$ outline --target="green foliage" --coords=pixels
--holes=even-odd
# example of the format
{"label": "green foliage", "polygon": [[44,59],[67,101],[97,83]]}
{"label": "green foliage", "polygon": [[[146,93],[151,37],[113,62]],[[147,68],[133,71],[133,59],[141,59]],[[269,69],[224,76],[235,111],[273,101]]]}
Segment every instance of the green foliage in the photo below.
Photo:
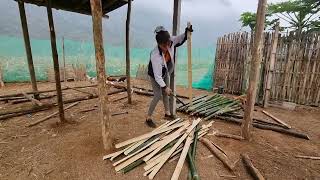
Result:
{"label": "green foliage", "polygon": [[[266,21],[266,27],[271,26],[276,22],[281,19],[287,23],[284,23],[289,25],[283,28],[287,29],[296,30],[299,35],[303,30],[314,31],[319,30],[320,4],[320,0],[287,0],[289,1],[268,4],[267,10]],[[256,23],[256,13],[245,12],[241,14],[240,22],[241,21],[243,27],[249,26],[252,31],[254,30]]]}

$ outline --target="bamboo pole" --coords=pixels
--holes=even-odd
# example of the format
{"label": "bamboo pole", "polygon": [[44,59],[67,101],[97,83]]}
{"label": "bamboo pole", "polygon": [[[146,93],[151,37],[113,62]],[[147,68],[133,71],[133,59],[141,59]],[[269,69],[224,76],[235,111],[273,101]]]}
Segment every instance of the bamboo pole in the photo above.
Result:
{"label": "bamboo pole", "polygon": [[[19,0],[18,3],[19,10],[20,14],[20,18],[23,32],[24,41],[27,58],[28,65],[30,76],[32,87],[33,91],[36,92],[38,91],[36,79],[34,67],[33,61],[32,54],[31,46],[29,36],[28,27],[25,10],[24,3],[24,2]],[[35,94],[35,98],[38,99],[38,94]]]}
{"label": "bamboo pole", "polygon": [[252,122],[254,106],[256,97],[257,87],[257,83],[259,79],[259,69],[261,61],[261,55],[263,36],[265,17],[266,12],[267,0],[259,0],[259,2],[257,12],[257,18],[256,23],[257,21],[255,36],[255,43],[253,49],[253,53],[252,51],[253,56],[251,64],[251,68],[249,82],[249,87],[247,93],[247,101],[244,116],[244,122],[242,125],[242,135],[246,140],[250,140],[251,136],[250,131],[252,127]]}
{"label": "bamboo pole", "polygon": [[248,155],[244,154],[241,154],[242,159],[244,163],[245,164],[247,169],[249,172],[254,178],[254,179],[259,180],[265,180],[265,179],[257,168],[255,167],[254,166],[251,161]]}
{"label": "bamboo pole", "polygon": [[64,82],[67,82],[66,71],[66,67],[65,54],[65,50],[64,37],[62,39],[62,47],[63,59],[64,73]]}
{"label": "bamboo pole", "polygon": [[132,104],[132,97],[131,86],[130,69],[130,26],[131,8],[131,0],[129,0],[128,3],[127,15],[126,24],[126,67],[127,85],[128,103],[128,104]]}
{"label": "bamboo pole", "polygon": [[[179,31],[180,24],[181,6],[181,0],[174,0],[173,5],[173,18],[172,35],[174,36],[178,35]],[[170,88],[172,91],[174,95],[175,96],[170,96],[169,99],[170,111],[171,115],[176,115],[176,96],[175,98],[176,92],[176,85],[175,76],[176,66],[174,66],[174,70],[170,77]],[[176,63],[177,54],[177,50],[175,48],[174,53],[174,63]]]}
{"label": "bamboo pole", "polygon": [[59,113],[60,120],[61,122],[65,122],[66,121],[65,119],[63,107],[62,91],[61,89],[60,74],[59,65],[57,49],[56,44],[56,37],[55,32],[51,6],[52,0],[48,0],[47,11],[49,24],[49,28],[51,41],[51,47],[53,60],[55,76],[56,89],[57,93],[57,97]]}
{"label": "bamboo pole", "polygon": [[271,53],[269,62],[269,66],[268,69],[269,69],[266,80],[267,80],[265,96],[264,101],[264,107],[268,107],[268,104],[270,99],[271,87],[272,77],[274,72],[274,68],[276,57],[277,47],[278,43],[279,31],[279,23],[277,23],[275,27],[275,31],[273,35],[273,39],[271,47]]}
{"label": "bamboo pole", "polygon": [[99,98],[100,104],[100,116],[102,128],[102,136],[104,148],[106,150],[110,150],[112,147],[112,135],[110,129],[110,112],[108,104],[108,98],[107,89],[108,87],[105,82],[106,82],[105,59],[103,42],[102,31],[102,5],[101,0],[90,0],[91,9],[93,26],[93,36],[95,49],[96,63],[96,67],[98,83]]}
{"label": "bamboo pole", "polygon": [[[188,56],[188,89],[189,101],[192,106],[192,34],[189,30],[187,33],[187,40]],[[191,24],[189,21],[187,26],[190,27],[191,25]]]}

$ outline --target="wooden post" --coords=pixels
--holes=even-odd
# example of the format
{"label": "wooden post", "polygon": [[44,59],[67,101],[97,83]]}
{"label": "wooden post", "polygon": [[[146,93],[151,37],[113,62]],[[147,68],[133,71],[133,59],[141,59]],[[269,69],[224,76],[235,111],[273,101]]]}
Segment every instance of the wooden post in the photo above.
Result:
{"label": "wooden post", "polygon": [[244,117],[244,121],[242,124],[242,135],[245,139],[250,141],[251,137],[250,131],[252,127],[252,123],[253,113],[256,96],[258,80],[259,80],[260,73],[259,69],[262,57],[261,58],[262,52],[261,54],[263,37],[264,26],[265,16],[266,10],[267,0],[259,0],[257,12],[257,18],[256,22],[257,22],[255,34],[254,44],[253,48],[252,57],[251,67],[249,81],[249,86],[247,92],[247,101],[245,107]]}
{"label": "wooden post", "polygon": [[61,88],[60,75],[59,65],[57,49],[56,44],[56,37],[55,32],[53,19],[51,5],[51,0],[48,0],[47,11],[49,24],[49,28],[51,41],[51,45],[53,61],[55,75],[55,79],[57,95],[58,105],[60,121],[63,122],[65,122],[64,112],[63,107],[62,92]]}
{"label": "wooden post", "polygon": [[[20,15],[20,17],[22,28],[26,52],[28,65],[30,76],[31,81],[32,85],[32,89],[35,93],[36,92],[38,91],[36,79],[34,67],[33,61],[31,48],[29,36],[27,21],[26,16],[24,5],[24,2],[19,0],[18,3]],[[33,96],[37,99],[40,97],[38,96],[40,95],[36,94]]]}
{"label": "wooden post", "polygon": [[108,98],[106,80],[105,61],[103,41],[102,32],[102,7],[101,0],[90,0],[92,16],[93,28],[93,36],[95,49],[96,63],[96,67],[98,83],[99,98],[100,104],[100,116],[102,128],[102,134],[104,149],[109,151],[112,147],[112,142],[110,128],[110,112],[108,104]]}
{"label": "wooden post", "polygon": [[131,104],[132,102],[131,86],[130,69],[130,25],[131,7],[131,0],[129,0],[128,3],[127,15],[126,24],[126,67],[127,85],[128,103]]}
{"label": "wooden post", "polygon": [[[188,89],[189,101],[192,106],[192,38],[191,40],[192,36],[192,33],[188,31],[187,34],[187,40],[188,56]],[[191,25],[190,21],[189,23],[188,21],[188,27],[192,26]]]}
{"label": "wooden post", "polygon": [[269,63],[269,67],[266,67],[269,69],[267,73],[267,77],[266,79],[267,81],[265,95],[264,100],[264,104],[263,102],[264,107],[268,107],[268,103],[270,99],[271,88],[271,84],[273,76],[275,63],[276,57],[277,47],[278,43],[279,31],[279,22],[278,22],[275,27],[275,31],[273,35],[273,39],[272,43],[270,59]]}
{"label": "wooden post", "polygon": [[[173,15],[173,26],[172,35],[175,36],[179,33],[180,22],[181,6],[181,0],[174,0]],[[170,110],[171,115],[176,115],[176,100],[175,96],[174,96],[170,96],[169,100]],[[170,89],[173,91],[174,95],[176,95],[176,89],[175,72],[176,66],[174,66],[174,70],[170,77]],[[175,48],[174,53],[174,60],[176,61],[177,56],[177,52]],[[175,61],[174,63],[176,63]]]}
{"label": "wooden post", "polygon": [[64,73],[64,82],[67,82],[66,72],[66,68],[65,55],[65,51],[64,40],[64,36],[62,39],[62,47],[63,59]]}

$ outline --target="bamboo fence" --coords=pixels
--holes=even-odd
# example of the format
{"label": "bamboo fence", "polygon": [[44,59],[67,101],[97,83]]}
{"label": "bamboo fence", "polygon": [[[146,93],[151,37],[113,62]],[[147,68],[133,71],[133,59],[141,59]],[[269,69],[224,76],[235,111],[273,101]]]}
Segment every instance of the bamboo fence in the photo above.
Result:
{"label": "bamboo fence", "polygon": [[[261,74],[259,84],[258,91],[257,102],[261,102],[265,96],[267,76],[271,73],[271,79],[270,100],[281,102],[293,102],[298,104],[313,105],[320,106],[320,32],[315,33],[303,34],[298,37],[293,33],[285,34],[280,34],[278,40],[275,63],[273,71],[269,70],[270,56],[271,55],[272,33],[265,33],[263,51],[262,49],[263,57],[260,69]],[[223,86],[226,93],[235,94],[240,94],[245,93],[249,76],[248,77],[250,66],[252,44],[253,40],[248,32],[238,32],[229,34],[219,38],[217,42],[216,57],[216,67],[214,76],[215,87]]]}

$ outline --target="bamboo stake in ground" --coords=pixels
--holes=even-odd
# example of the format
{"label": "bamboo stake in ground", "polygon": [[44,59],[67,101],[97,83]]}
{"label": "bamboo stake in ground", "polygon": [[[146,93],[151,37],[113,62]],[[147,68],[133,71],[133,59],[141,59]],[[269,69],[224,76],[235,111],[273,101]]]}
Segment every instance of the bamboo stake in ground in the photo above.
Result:
{"label": "bamboo stake in ground", "polygon": [[247,99],[244,116],[244,122],[242,125],[242,135],[246,140],[250,140],[251,136],[250,132],[252,128],[252,123],[254,106],[256,98],[257,86],[258,81],[259,79],[260,73],[259,69],[262,57],[262,52],[261,54],[262,47],[263,35],[265,19],[267,0],[259,0],[257,12],[256,28],[254,42],[253,50],[252,54],[253,56],[251,64],[250,76],[249,81],[249,87],[246,94],[247,94]]}
{"label": "bamboo stake in ground", "polygon": [[102,135],[104,147],[105,150],[110,150],[112,147],[112,137],[110,129],[110,112],[108,104],[107,86],[105,82],[106,82],[105,59],[103,42],[102,31],[102,7],[101,0],[90,0],[91,9],[93,26],[93,36],[95,49],[96,63],[96,67],[98,83],[99,98],[100,104],[99,109],[100,107],[100,116],[102,128]]}
{"label": "bamboo stake in ground", "polygon": [[291,128],[291,126],[287,124],[273,115],[268,112],[264,110],[262,112],[273,119],[274,120],[279,123],[283,125],[289,129]]}
{"label": "bamboo stake in ground", "polygon": [[[192,104],[192,43],[191,45],[192,41],[191,39],[192,37],[192,33],[189,31],[187,31],[187,40],[188,56],[188,93],[191,106]],[[190,28],[191,24],[192,23],[188,22],[188,28]]]}
{"label": "bamboo stake in ground", "polygon": [[264,180],[264,178],[258,169],[255,167],[254,166],[251,161],[248,155],[244,154],[241,154],[242,159],[246,167],[249,172],[254,178],[255,179],[260,180]]}
{"label": "bamboo stake in ground", "polygon": [[[39,120],[28,125],[28,127],[31,127],[36,125],[40,123],[50,119],[52,117],[53,117],[59,113],[59,111],[58,111],[56,112],[55,112]],[[64,111],[74,106],[75,106],[81,102],[76,102],[70,105],[65,107],[64,110]]]}
{"label": "bamboo stake in ground", "polygon": [[131,82],[130,75],[130,26],[131,8],[131,0],[129,0],[128,3],[127,15],[126,24],[126,71],[127,85],[128,103],[131,104],[132,102]]}

